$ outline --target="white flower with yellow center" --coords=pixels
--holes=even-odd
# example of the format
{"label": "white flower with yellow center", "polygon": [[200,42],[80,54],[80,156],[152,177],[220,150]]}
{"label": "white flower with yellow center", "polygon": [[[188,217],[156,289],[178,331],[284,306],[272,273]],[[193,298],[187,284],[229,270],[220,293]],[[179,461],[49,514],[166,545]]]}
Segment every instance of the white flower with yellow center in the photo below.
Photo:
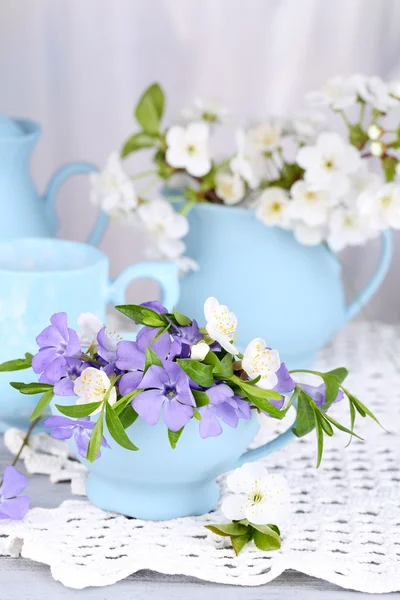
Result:
{"label": "white flower with yellow center", "polygon": [[272,524],[280,527],[285,524],[290,514],[290,493],[286,478],[279,474],[268,474],[264,467],[259,463],[247,463],[227,476],[227,486],[234,493],[224,499],[220,508],[228,520],[235,521],[246,519],[251,523],[258,525],[265,525]]}
{"label": "white flower with yellow center", "polygon": [[231,354],[237,354],[238,350],[234,345],[235,337],[235,333],[237,325],[237,319],[234,313],[228,310],[227,306],[219,304],[218,300],[213,297],[209,297],[205,302],[204,307],[204,311],[206,322],[206,328],[207,332],[212,339],[220,344],[225,350]]}
{"label": "white flower with yellow center", "polygon": [[[105,372],[92,367],[87,367],[82,373],[74,382],[74,391],[78,398],[76,404],[85,404],[99,402],[103,401],[106,393],[111,385],[111,381]],[[116,404],[117,396],[116,387],[112,387],[108,399],[110,405]],[[99,412],[100,408],[93,413]]]}
{"label": "white flower with yellow center", "polygon": [[292,185],[290,192],[293,201],[290,204],[290,213],[293,218],[302,220],[306,224],[312,227],[324,224],[327,220],[330,207],[330,198],[329,193],[325,190],[318,190],[311,184],[305,181],[298,181]]}
{"label": "white flower with yellow center", "polygon": [[209,149],[209,139],[210,135],[209,126],[203,122],[195,122],[189,124],[185,127],[181,126],[173,126],[167,131],[166,138],[167,147],[166,156],[167,163],[173,167],[186,169],[189,174],[198,177],[206,175],[212,167]]}
{"label": "white flower with yellow center", "polygon": [[356,104],[357,100],[357,80],[352,77],[345,78],[341,76],[337,76],[328,80],[323,86],[321,90],[309,92],[306,96],[307,101],[314,106],[328,106],[335,110],[342,110],[347,108]]}
{"label": "white flower with yellow center", "polygon": [[276,374],[280,367],[281,363],[278,351],[268,348],[264,339],[260,338],[255,338],[247,346],[242,359],[242,367],[249,377],[252,379],[260,376],[261,378],[256,385],[263,389],[272,389],[278,384],[278,378]]}
{"label": "white flower with yellow center", "polygon": [[89,178],[91,183],[90,200],[93,204],[111,216],[121,219],[131,215],[138,205],[138,201],[133,183],[123,168],[118,153],[114,152],[108,158],[104,170],[98,173],[92,173]]}
{"label": "white flower with yellow center", "polygon": [[299,242],[304,245],[312,246],[320,244],[325,238],[327,229],[325,225],[315,226],[310,226],[302,222],[297,222],[293,224],[293,231],[295,239]]}
{"label": "white flower with yellow center", "polygon": [[98,317],[92,313],[82,313],[77,320],[78,326],[82,329],[78,333],[79,339],[81,346],[85,348],[89,347],[92,343],[96,341],[97,335],[104,325]]}
{"label": "white flower with yellow center", "polygon": [[370,217],[380,230],[389,227],[396,229],[400,229],[400,183],[386,183],[379,188],[375,193],[366,193],[359,197],[358,206],[361,214]]}
{"label": "white flower with yellow center", "polygon": [[244,182],[238,174],[220,173],[216,179],[216,192],[219,198],[223,200],[226,205],[234,205],[240,202],[244,197],[246,191],[246,187]]}
{"label": "white flower with yellow center", "polygon": [[185,237],[189,230],[189,226],[187,218],[183,215],[177,213],[173,208],[169,202],[163,199],[156,199],[140,205],[137,212],[140,225],[144,230],[150,240],[149,257],[156,259],[166,258],[169,260],[176,260],[183,254],[186,248],[185,245],[180,238]]}
{"label": "white flower with yellow center", "polygon": [[379,231],[377,224],[368,216],[363,216],[357,208],[341,207],[337,207],[332,213],[329,224],[329,232],[327,238],[328,244],[332,250],[339,251],[343,249],[347,246],[355,246],[364,244],[368,240],[376,236]]}
{"label": "white flower with yellow center", "polygon": [[253,128],[248,131],[248,138],[250,142],[254,147],[258,151],[262,153],[265,152],[270,152],[274,150],[279,146],[281,141],[282,129],[281,125],[278,121],[270,120],[271,121],[266,121]]}
{"label": "white flower with yellow center", "polygon": [[261,155],[250,141],[248,136],[243,130],[238,129],[235,134],[237,148],[237,152],[234,157],[230,160],[229,166],[233,174],[241,177],[248,185],[252,190],[259,186],[260,182],[266,174],[266,159]]}
{"label": "white flower with yellow center", "polygon": [[288,192],[278,187],[270,187],[263,191],[258,200],[256,208],[256,215],[258,219],[268,226],[273,226],[288,227],[290,218],[289,204],[290,204]]}

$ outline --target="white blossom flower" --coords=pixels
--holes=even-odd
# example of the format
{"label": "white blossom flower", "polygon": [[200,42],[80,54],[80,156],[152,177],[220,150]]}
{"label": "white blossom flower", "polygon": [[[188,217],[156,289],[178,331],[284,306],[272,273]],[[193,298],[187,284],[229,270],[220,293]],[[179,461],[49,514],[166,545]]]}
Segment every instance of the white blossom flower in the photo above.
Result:
{"label": "white blossom flower", "polygon": [[367,132],[369,139],[374,141],[379,139],[383,133],[383,129],[377,125],[375,124],[371,124],[368,129]]}
{"label": "white blossom flower", "polygon": [[258,199],[256,209],[256,215],[258,219],[268,226],[276,226],[287,227],[289,224],[290,215],[289,200],[289,195],[287,191],[281,188],[273,186],[263,191]]}
{"label": "white blossom flower", "polygon": [[390,93],[398,99],[400,99],[400,79],[396,79],[398,80],[392,80],[389,85]]}
{"label": "white blossom flower", "polygon": [[168,201],[161,199],[156,199],[147,203],[141,204],[137,210],[137,214],[141,225],[146,233],[151,239],[151,245],[150,249],[151,255],[154,259],[166,257],[171,260],[176,259],[182,255],[186,247],[180,238],[186,236],[189,230],[189,226],[187,218],[183,215],[177,213]]}
{"label": "white blossom flower", "polygon": [[280,145],[282,133],[282,126],[277,119],[262,122],[249,130],[247,135],[250,143],[254,148],[257,151],[261,153],[274,151]]}
{"label": "white blossom flower", "polygon": [[241,129],[237,130],[235,135],[237,148],[237,153],[231,160],[229,165],[232,172],[244,179],[251,189],[254,189],[258,187],[265,171],[265,159],[251,144],[245,132]]}
{"label": "white blossom flower", "polygon": [[138,201],[133,183],[123,168],[118,153],[114,152],[108,157],[104,170],[97,173],[92,173],[89,177],[91,186],[90,197],[90,201],[97,207],[106,213],[117,218],[125,218],[131,215],[138,205]]}
{"label": "white blossom flower", "polygon": [[302,222],[296,222],[293,226],[293,231],[295,239],[299,242],[304,245],[312,246],[320,244],[325,238],[326,234],[326,226],[310,226]]}
{"label": "white blossom flower", "polygon": [[310,182],[300,180],[294,183],[290,191],[292,199],[290,203],[290,214],[293,218],[302,220],[307,225],[312,227],[321,225],[326,223],[330,209],[330,198],[329,193],[325,190],[317,190]]}
{"label": "white blossom flower", "polygon": [[172,127],[167,131],[166,138],[167,147],[166,156],[167,163],[173,167],[186,169],[188,173],[194,176],[199,177],[206,175],[210,170],[212,165],[210,157],[209,144],[210,131],[208,125],[203,122],[193,122],[184,127],[176,125]]}
{"label": "white blossom flower", "polygon": [[260,338],[256,338],[248,344],[245,350],[242,361],[242,367],[247,374],[252,379],[261,376],[261,378],[256,385],[263,389],[272,389],[278,384],[278,378],[276,374],[280,367],[281,363],[278,351],[268,348],[264,339]]}
{"label": "white blossom flower", "polygon": [[203,341],[201,341],[196,344],[192,345],[190,351],[190,358],[194,360],[197,360],[202,361],[207,355],[210,349],[208,344]]}
{"label": "white blossom flower", "polygon": [[220,508],[227,519],[236,521],[246,519],[251,523],[258,525],[274,524],[280,527],[285,524],[290,514],[290,491],[286,480],[281,474],[268,474],[260,463],[247,463],[227,476],[227,486],[235,494],[225,497]]}
{"label": "white blossom flower", "polygon": [[187,256],[181,256],[177,258],[177,263],[179,272],[179,276],[182,277],[186,275],[192,271],[195,272],[199,270],[199,265],[196,261],[191,258]]}
{"label": "white blossom flower", "polygon": [[96,340],[98,332],[105,326],[98,317],[92,313],[82,313],[77,320],[78,326],[82,329],[78,334],[80,343],[82,347],[88,347]]}
{"label": "white blossom flower", "polygon": [[237,319],[234,313],[230,311],[225,305],[221,305],[215,297],[209,297],[205,302],[204,307],[204,311],[206,322],[206,328],[207,332],[212,339],[220,344],[225,350],[231,354],[237,354],[238,350],[234,345],[235,337],[235,333],[237,325]]}
{"label": "white blossom flower", "polygon": [[357,82],[357,90],[359,95],[366,103],[371,104],[373,108],[385,113],[391,108],[399,106],[399,100],[391,95],[391,90],[388,84],[384,82],[381,78],[376,76],[372,77],[367,77],[358,75],[354,77]]}
{"label": "white blossom flower", "polygon": [[362,245],[368,240],[377,235],[378,231],[377,226],[373,224],[369,218],[361,215],[359,210],[352,208],[340,207],[336,207],[331,215],[329,226],[329,231],[327,239],[328,244],[332,250],[339,251],[348,246]]}
{"label": "white blossom flower", "polygon": [[332,195],[339,196],[344,195],[348,190],[350,184],[349,179],[349,175],[357,171],[361,164],[361,159],[360,154],[357,149],[345,141],[338,133],[324,132],[319,135],[315,145],[300,148],[297,154],[297,163],[306,170],[305,179],[320,189],[327,189]]}
{"label": "white blossom flower", "polygon": [[360,212],[363,216],[370,217],[380,230],[389,227],[396,229],[400,229],[400,184],[391,182],[385,184],[373,193],[367,193],[360,196],[358,204]]}
{"label": "white blossom flower", "polygon": [[291,118],[287,125],[288,132],[295,135],[299,141],[307,143],[312,143],[320,132],[327,127],[327,119],[323,112],[316,111],[297,111]]}
{"label": "white blossom flower", "polygon": [[239,203],[244,198],[246,191],[246,187],[244,182],[238,174],[221,173],[217,175],[216,182],[216,194],[228,205],[233,205]]}
{"label": "white blossom flower", "polygon": [[194,101],[194,107],[190,109],[185,109],[182,111],[182,115],[185,120],[192,121],[198,121],[202,120],[208,123],[226,123],[230,110],[217,98],[204,98],[196,97]]}
{"label": "white blossom flower", "polygon": [[321,90],[314,91],[307,94],[306,97],[310,104],[317,106],[328,106],[335,110],[343,110],[354,105],[357,101],[357,90],[356,83],[352,77],[348,78],[345,78],[341,76],[337,76],[328,80],[323,86]]}
{"label": "white blossom flower", "polygon": [[[104,398],[106,393],[111,385],[111,381],[105,372],[93,367],[87,367],[82,373],[74,382],[74,391],[78,398],[76,404],[85,404],[97,402],[101,402]],[[116,404],[117,396],[116,387],[112,387],[108,399],[110,405]],[[94,414],[100,410],[100,408],[93,413]]]}

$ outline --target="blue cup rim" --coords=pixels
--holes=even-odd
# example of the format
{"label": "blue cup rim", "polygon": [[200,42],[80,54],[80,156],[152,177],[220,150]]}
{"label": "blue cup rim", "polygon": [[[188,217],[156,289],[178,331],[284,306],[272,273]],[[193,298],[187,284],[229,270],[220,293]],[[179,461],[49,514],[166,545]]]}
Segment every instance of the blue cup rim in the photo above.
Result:
{"label": "blue cup rim", "polygon": [[[28,237],[7,240],[0,242],[0,274],[19,274],[25,276],[36,276],[53,274],[54,276],[67,275],[73,273],[81,273],[98,265],[104,262],[108,265],[108,259],[106,255],[97,248],[87,243],[57,238],[45,237]],[[77,267],[73,266],[67,267],[60,265],[60,268],[42,269],[23,268],[23,266],[15,268],[2,264],[2,258],[4,254],[10,248],[20,250],[22,245],[26,245],[26,259],[38,257],[45,247],[54,246],[58,253],[62,249],[67,252],[74,250],[83,251],[89,256],[89,262],[81,266]]]}

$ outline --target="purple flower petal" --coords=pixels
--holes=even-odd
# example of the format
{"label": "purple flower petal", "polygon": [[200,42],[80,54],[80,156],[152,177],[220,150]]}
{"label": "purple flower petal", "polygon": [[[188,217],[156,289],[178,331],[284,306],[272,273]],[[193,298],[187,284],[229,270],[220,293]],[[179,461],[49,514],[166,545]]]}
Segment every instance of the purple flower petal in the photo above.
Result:
{"label": "purple flower petal", "polygon": [[63,427],[59,428],[53,428],[50,432],[50,436],[55,439],[62,440],[70,439],[73,436],[74,432],[74,427]]}
{"label": "purple flower petal", "polygon": [[61,312],[54,314],[50,319],[51,324],[58,330],[64,340],[68,338],[68,327],[67,316],[65,312]]}
{"label": "purple flower petal", "polygon": [[5,498],[11,498],[19,494],[24,491],[28,484],[28,478],[17,470],[14,466],[7,466],[5,469],[2,484],[0,488],[0,496],[3,496]]}
{"label": "purple flower petal", "polygon": [[150,301],[142,303],[141,306],[147,307],[150,308],[156,312],[160,314],[165,314],[169,311],[164,307],[160,301],[156,300],[154,301]]}
{"label": "purple flower petal", "polygon": [[138,345],[138,348],[145,353],[146,349],[150,346],[151,348],[160,358],[162,360],[166,359],[169,355],[171,347],[171,340],[170,336],[168,332],[166,332],[159,338],[153,343],[153,340],[162,328],[143,327],[138,333],[136,340]]}
{"label": "purple flower petal", "polygon": [[32,368],[35,373],[42,373],[45,369],[57,356],[55,348],[46,348],[40,349],[38,353],[33,357],[32,362]]}
{"label": "purple flower petal", "polygon": [[164,421],[168,428],[173,432],[175,432],[185,425],[186,425],[193,415],[193,408],[185,404],[182,404],[173,398],[172,400],[166,400],[164,403],[163,413]]}
{"label": "purple flower petal", "polygon": [[[151,365],[144,375],[140,386],[145,389],[155,388],[162,389],[164,388],[164,385],[171,383],[167,369],[167,364],[165,369],[157,365]],[[175,363],[170,363],[175,365],[179,370],[179,366]]]}
{"label": "purple flower petal", "polygon": [[118,384],[120,394],[123,396],[138,388],[143,376],[142,372],[137,371],[135,372],[131,372],[124,375],[122,377],[119,381]]}
{"label": "purple flower petal", "polygon": [[[87,430],[80,427],[76,429],[74,437],[76,445],[79,455],[86,459],[88,447],[90,439],[90,436]],[[96,458],[100,457],[98,455]]]}
{"label": "purple flower petal", "polygon": [[150,425],[154,425],[158,423],[161,408],[164,398],[161,390],[153,389],[146,390],[138,394],[131,404],[142,419]]}
{"label": "purple flower petal", "polygon": [[202,439],[219,436],[223,432],[222,427],[219,422],[217,418],[211,405],[207,405],[201,409],[201,415],[202,417],[199,423],[199,432]]}
{"label": "purple flower petal", "polygon": [[288,393],[293,391],[295,387],[295,384],[289,373],[285,363],[281,363],[281,365],[276,374],[278,378],[278,384],[272,389],[280,393]]}
{"label": "purple flower petal", "polygon": [[220,384],[206,390],[206,392],[210,400],[210,403],[216,405],[225,402],[229,398],[234,397],[234,392],[228,385],[224,384]]}
{"label": "purple flower petal", "polygon": [[72,396],[76,395],[74,391],[74,381],[68,378],[69,377],[64,377],[59,381],[54,384],[54,394],[58,396]]}
{"label": "purple flower petal", "polygon": [[127,341],[119,341],[116,348],[116,354],[117,358],[116,363],[117,368],[122,370],[135,369],[143,370],[145,362],[145,354],[138,346],[137,342]]}
{"label": "purple flower petal", "polygon": [[240,397],[235,395],[233,398],[228,400],[227,402],[237,409],[237,413],[239,418],[246,419],[251,419],[251,413],[250,402],[244,400]]}
{"label": "purple flower petal", "polygon": [[21,497],[5,500],[0,503],[1,518],[9,518],[13,520],[22,520],[25,516],[29,509],[30,503],[30,498],[27,496],[21,496]]}
{"label": "purple flower petal", "polygon": [[61,416],[56,415],[49,417],[44,423],[44,427],[46,428],[61,427],[70,427],[75,425],[75,421],[65,416]]}
{"label": "purple flower petal", "polygon": [[65,356],[68,357],[73,357],[80,354],[81,350],[79,338],[77,332],[72,329],[68,329],[69,336],[69,340],[67,346],[65,350]]}
{"label": "purple flower petal", "polygon": [[52,325],[50,325],[43,330],[36,338],[36,341],[39,347],[45,348],[48,347],[57,347],[65,341],[59,330]]}
{"label": "purple flower petal", "polygon": [[239,418],[234,408],[226,402],[214,406],[214,410],[216,415],[220,418],[228,425],[233,428],[237,427],[239,420]]}
{"label": "purple flower petal", "polygon": [[59,356],[51,362],[48,365],[44,370],[44,374],[46,378],[50,381],[54,383],[58,381],[66,375],[67,365],[66,359],[62,356]]}

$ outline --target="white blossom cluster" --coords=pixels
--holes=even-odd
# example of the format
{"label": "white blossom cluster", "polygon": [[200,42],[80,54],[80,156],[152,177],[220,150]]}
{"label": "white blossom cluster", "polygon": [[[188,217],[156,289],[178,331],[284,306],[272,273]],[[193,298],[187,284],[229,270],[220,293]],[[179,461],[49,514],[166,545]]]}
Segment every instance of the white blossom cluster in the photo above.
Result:
{"label": "white blossom cluster", "polygon": [[[212,133],[217,125],[226,122],[227,110],[215,101],[208,103],[197,98],[194,109],[185,111],[181,122],[166,128],[165,135],[165,164],[171,171],[187,178],[191,193],[207,188],[205,181],[213,181],[212,196],[204,196],[205,201],[218,200],[226,205],[254,205],[257,218],[267,226],[276,226],[293,231],[295,237],[302,244],[315,245],[325,241],[334,252],[350,245],[359,245],[376,236],[385,228],[400,228],[400,173],[396,152],[400,145],[400,130],[390,131],[382,123],[388,112],[400,107],[400,81],[385,83],[380,78],[354,75],[349,77],[336,77],[328,81],[321,90],[309,93],[306,98],[309,108],[286,119],[271,118],[236,132],[236,148],[234,154],[220,164],[213,159],[211,149]],[[136,191],[132,180],[125,172],[115,152],[109,159],[103,172],[92,176],[92,202],[113,217],[135,221],[151,238],[151,257],[180,261],[183,272],[197,267],[194,261],[184,256],[185,246],[183,239],[190,229],[185,215],[179,214],[166,199],[144,201]],[[329,130],[323,108],[329,109],[343,118],[347,131],[343,134]],[[350,119],[346,111],[357,112],[357,120]]]}

